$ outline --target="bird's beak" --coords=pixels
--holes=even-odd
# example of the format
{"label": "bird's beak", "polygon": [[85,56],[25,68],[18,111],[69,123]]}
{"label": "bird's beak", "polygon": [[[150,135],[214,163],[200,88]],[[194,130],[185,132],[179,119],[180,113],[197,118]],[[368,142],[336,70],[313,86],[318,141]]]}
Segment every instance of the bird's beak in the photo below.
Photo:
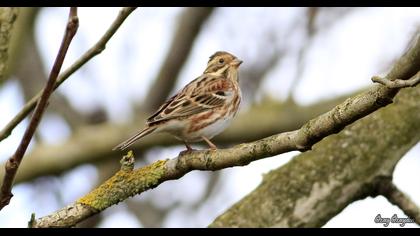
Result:
{"label": "bird's beak", "polygon": [[232,66],[239,67],[239,66],[243,61],[236,58],[231,62],[231,64]]}

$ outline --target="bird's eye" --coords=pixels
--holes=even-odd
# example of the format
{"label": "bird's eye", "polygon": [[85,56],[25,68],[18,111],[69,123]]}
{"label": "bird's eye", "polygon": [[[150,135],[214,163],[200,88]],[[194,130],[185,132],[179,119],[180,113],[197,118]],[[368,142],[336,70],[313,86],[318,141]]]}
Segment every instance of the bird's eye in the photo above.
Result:
{"label": "bird's eye", "polygon": [[219,59],[219,63],[222,64],[224,63],[224,59],[222,58],[223,59]]}

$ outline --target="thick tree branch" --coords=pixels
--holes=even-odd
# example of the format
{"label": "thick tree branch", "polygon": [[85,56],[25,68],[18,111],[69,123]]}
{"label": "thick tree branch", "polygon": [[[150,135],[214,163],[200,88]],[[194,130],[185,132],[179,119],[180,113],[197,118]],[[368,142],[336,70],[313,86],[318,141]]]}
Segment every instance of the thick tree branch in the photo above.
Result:
{"label": "thick tree branch", "polygon": [[392,178],[381,178],[377,183],[377,191],[372,195],[376,195],[378,194],[382,195],[387,198],[389,202],[399,207],[406,215],[412,219],[420,226],[420,208],[405,194],[398,189],[392,182]]}
{"label": "thick tree branch", "polygon": [[6,72],[7,67],[9,43],[14,23],[18,15],[19,9],[15,7],[4,7],[0,8],[0,84],[3,82],[4,76]]}
{"label": "thick tree branch", "polygon": [[[260,186],[217,218],[210,226],[215,227],[320,227],[352,202],[370,195],[377,190],[376,184],[378,179],[390,178],[395,166],[405,153],[420,140],[419,110],[418,101],[420,94],[420,89],[416,88],[407,89],[397,99],[397,103],[357,122],[338,134],[320,142],[314,150],[300,155],[287,164],[267,174]],[[420,44],[419,35],[415,35],[414,44],[395,64],[386,77],[392,81],[398,79],[406,80],[418,73],[420,66]],[[392,95],[397,89],[382,88],[375,86],[373,90],[385,92]],[[380,104],[388,99],[378,99]]]}
{"label": "thick tree branch", "polygon": [[[73,211],[71,215],[66,214],[69,206],[47,216],[38,219],[35,223],[36,227],[71,226],[129,197],[153,188],[166,181],[180,178],[187,173],[193,170],[217,170],[229,167],[246,165],[253,161],[294,150],[308,150],[320,140],[343,129],[344,127],[382,107],[390,103],[399,90],[374,86],[368,91],[347,100],[330,111],[308,122],[298,130],[275,135],[253,142],[242,144],[226,149],[197,151],[185,154],[172,159],[162,160],[136,170],[121,170],[100,186],[71,205],[71,209],[80,209],[77,211]],[[420,69],[420,40],[417,40],[416,45],[402,57],[396,64],[390,74],[402,79],[408,79]],[[407,63],[406,66],[400,63]]]}
{"label": "thick tree branch", "polygon": [[159,73],[154,83],[148,93],[146,97],[147,102],[140,106],[148,111],[152,111],[165,101],[173,88],[176,82],[178,75],[186,61],[193,46],[195,39],[199,34],[202,27],[213,11],[213,8],[205,7],[198,8],[189,8],[184,11],[179,19],[179,22],[167,56]]}
{"label": "thick tree branch", "polygon": [[[395,103],[377,111],[347,127],[340,133],[326,138],[314,146],[313,150],[300,154],[284,165],[263,175],[263,179],[260,185],[249,194],[229,208],[226,212],[216,218],[210,227],[321,227],[350,204],[356,201],[372,195],[376,190],[378,181],[392,176],[395,166],[404,155],[408,151],[420,141],[420,108],[419,104],[420,86],[416,87],[403,89],[394,99]],[[375,217],[374,213],[371,217],[373,222]],[[355,215],[355,220],[359,219]]]}
{"label": "thick tree branch", "polygon": [[24,134],[22,140],[13,156],[6,162],[5,169],[5,174],[1,188],[0,197],[0,210],[5,206],[9,204],[9,202],[13,195],[11,192],[12,185],[17,171],[33,135],[39,123],[46,108],[48,100],[53,91],[53,88],[61,68],[68,49],[71,42],[78,29],[78,23],[77,8],[71,6],[67,25],[63,39],[58,53],[52,68],[46,85],[43,91],[40,99],[35,109],[34,113]]}
{"label": "thick tree branch", "polygon": [[[110,27],[95,45],[94,45],[87,51],[75,62],[59,76],[54,86],[54,90],[60,86],[66,79],[91,59],[95,56],[101,53],[105,48],[107,43],[112,37],[122,24],[127,17],[137,8],[133,7],[124,7],[120,12]],[[0,141],[8,137],[16,126],[34,109],[38,100],[41,96],[41,93],[36,94],[29,102],[27,102],[18,114],[0,131]]]}

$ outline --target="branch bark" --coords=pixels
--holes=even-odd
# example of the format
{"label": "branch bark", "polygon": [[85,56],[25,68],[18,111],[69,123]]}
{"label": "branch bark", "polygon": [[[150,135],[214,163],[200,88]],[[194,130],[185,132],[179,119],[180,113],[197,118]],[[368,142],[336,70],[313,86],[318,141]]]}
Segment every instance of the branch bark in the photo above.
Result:
{"label": "branch bark", "polygon": [[[54,86],[54,90],[58,88],[66,79],[91,59],[95,56],[101,53],[105,48],[107,43],[112,37],[122,24],[124,21],[136,8],[132,7],[124,7],[120,12],[110,27],[94,46],[93,46],[87,51],[75,62],[58,77],[56,82]],[[41,91],[29,101],[24,106],[21,110],[0,132],[0,141],[8,137],[16,126],[34,109],[38,101],[41,96]]]}
{"label": "branch bark", "polygon": [[388,80],[377,76],[372,77],[372,81],[375,82],[379,83],[389,88],[395,88],[412,87],[417,85],[420,81],[420,73],[417,73],[414,77],[408,80],[403,80],[397,79],[393,81]]}
{"label": "branch bark", "polygon": [[17,171],[33,135],[39,123],[46,108],[48,100],[53,91],[53,88],[61,68],[69,46],[78,28],[78,23],[77,8],[71,6],[67,25],[64,36],[55,61],[52,68],[46,85],[42,92],[41,98],[37,104],[33,115],[21,141],[16,151],[12,157],[7,160],[5,167],[5,174],[1,188],[0,197],[0,211],[5,206],[9,204],[10,200],[13,196],[11,192],[12,185]]}
{"label": "branch bark", "polygon": [[[123,168],[107,181],[74,203],[50,215],[38,219],[33,223],[34,227],[52,227],[57,226],[61,227],[72,226],[92,215],[97,213],[132,196],[153,188],[166,181],[180,178],[187,173],[193,170],[218,170],[229,167],[246,165],[253,161],[294,150],[306,151],[323,138],[340,131],[346,126],[380,108],[389,104],[399,90],[391,89],[381,86],[374,86],[365,92],[347,100],[330,111],[308,122],[301,129],[275,135],[253,142],[241,144],[227,149],[196,151],[184,154],[172,159],[162,160],[136,170]],[[415,46],[402,56],[388,75],[388,79],[408,79],[420,70],[420,40],[417,40]],[[305,216],[314,212],[307,212],[308,207],[304,204],[312,204],[314,200],[310,198],[302,201],[303,207],[298,209],[298,216]],[[324,194],[315,196],[315,200],[319,198],[328,198],[330,185],[326,191],[321,185],[314,185],[317,195],[320,188]],[[420,132],[416,132],[413,139],[406,140],[406,146],[413,146],[417,141]],[[413,98],[410,109],[418,108],[418,101]],[[78,210],[66,215],[69,208]],[[129,152],[128,156],[124,156],[123,160],[127,160],[133,154]],[[287,225],[289,221],[275,222]],[[310,223],[317,223],[325,221],[325,217],[320,221]],[[313,173],[310,169],[306,168],[307,173]],[[414,117],[419,117],[416,109]],[[329,211],[326,216],[330,216],[333,212]],[[291,180],[300,180],[297,176]],[[333,167],[338,165],[334,163]],[[334,209],[343,209],[339,207]],[[302,223],[302,220],[296,222]],[[247,204],[251,206],[255,204]],[[252,219],[256,222],[260,221]]]}
{"label": "branch bark", "polygon": [[193,46],[195,39],[200,32],[202,26],[213,12],[213,8],[205,7],[198,8],[189,8],[185,10],[181,16],[172,42],[169,48],[169,52],[157,77],[146,97],[148,101],[141,106],[148,111],[152,111],[165,101],[175,84],[179,73],[186,61]]}

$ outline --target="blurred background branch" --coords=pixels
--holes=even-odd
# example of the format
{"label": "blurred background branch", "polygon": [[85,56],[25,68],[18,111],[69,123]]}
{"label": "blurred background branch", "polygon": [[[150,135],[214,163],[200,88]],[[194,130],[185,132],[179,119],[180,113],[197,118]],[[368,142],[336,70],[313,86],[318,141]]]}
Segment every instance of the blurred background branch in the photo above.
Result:
{"label": "blurred background branch", "polygon": [[[35,96],[41,89],[46,80],[47,75],[44,69],[45,67],[35,40],[35,27],[36,19],[40,11],[40,8],[21,8],[22,13],[17,22],[17,27],[22,27],[22,29],[16,28],[19,32],[18,39],[15,39],[20,45],[24,45],[18,51],[12,67],[9,71],[18,78],[22,89],[25,101],[26,101]],[[54,97],[50,101],[50,109],[46,113],[57,113],[64,118],[69,125],[73,129],[78,125],[84,124],[86,118],[71,106],[67,98],[62,96],[60,92],[56,92]]]}
{"label": "blurred background branch", "polygon": [[184,10],[178,20],[179,22],[175,31],[175,34],[170,45],[169,50],[161,68],[153,84],[149,90],[143,105],[142,104],[141,109],[145,109],[146,111],[151,112],[159,107],[166,100],[173,88],[177,80],[180,71],[187,60],[196,38],[198,36],[206,21],[211,15],[213,8],[203,7],[192,7]]}
{"label": "blurred background branch", "polygon": [[[87,51],[76,61],[67,69],[60,74],[54,87],[54,90],[58,88],[67,78],[81,67],[87,62],[94,57],[99,54],[104,50],[107,43],[115,33],[124,21],[130,14],[130,13],[136,9],[132,7],[127,7],[122,9],[117,17],[110,27],[95,45],[94,45]],[[14,128],[34,109],[38,100],[41,96],[41,92],[38,92],[32,99],[27,102],[17,115],[0,131],[0,141],[1,141],[9,136]]]}
{"label": "blurred background branch", "polygon": [[415,204],[415,202],[398,188],[392,181],[392,178],[380,178],[377,182],[376,187],[376,191],[371,194],[374,198],[378,195],[382,195],[391,203],[397,206],[411,219],[419,225],[420,225],[420,207]]}
{"label": "blurred background branch", "polygon": [[14,7],[2,7],[0,10],[0,85],[3,83],[6,73],[9,54],[11,50],[10,44],[10,40],[12,33],[14,24],[19,12],[19,9]]}
{"label": "blurred background branch", "polygon": [[314,37],[317,32],[317,28],[315,24],[316,23],[316,19],[319,13],[320,9],[317,7],[308,7],[306,10],[306,18],[305,16],[306,23],[304,29],[304,40],[302,46],[299,50],[298,54],[296,71],[295,76],[290,87],[288,95],[286,99],[292,101],[293,99],[293,94],[297,87],[305,69],[305,63],[306,65],[305,57],[309,48],[311,48],[311,43]]}

